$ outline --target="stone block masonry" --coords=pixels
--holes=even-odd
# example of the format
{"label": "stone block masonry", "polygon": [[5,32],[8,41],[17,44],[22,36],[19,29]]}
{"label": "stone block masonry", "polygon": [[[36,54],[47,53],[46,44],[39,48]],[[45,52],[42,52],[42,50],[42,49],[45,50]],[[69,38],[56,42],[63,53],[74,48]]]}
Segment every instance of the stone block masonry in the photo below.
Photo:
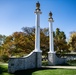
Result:
{"label": "stone block masonry", "polygon": [[65,64],[66,63],[66,59],[65,58],[61,58],[57,57],[55,53],[48,53],[48,65],[54,65]]}
{"label": "stone block masonry", "polygon": [[35,51],[32,52],[28,55],[21,58],[10,58],[9,60],[8,67],[8,71],[9,73],[13,73],[18,70],[23,70],[35,68],[40,68],[42,65],[42,56],[41,58],[42,54],[41,52],[33,52]]}

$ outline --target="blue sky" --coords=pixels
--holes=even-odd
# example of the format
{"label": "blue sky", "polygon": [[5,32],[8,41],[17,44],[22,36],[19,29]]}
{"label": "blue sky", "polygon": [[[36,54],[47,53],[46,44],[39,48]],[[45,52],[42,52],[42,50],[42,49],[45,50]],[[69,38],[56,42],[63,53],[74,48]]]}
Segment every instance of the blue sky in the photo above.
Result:
{"label": "blue sky", "polygon": [[76,31],[76,0],[0,0],[0,34],[6,35],[10,35],[14,32],[18,31],[22,31],[21,28],[24,27],[31,27],[35,26],[35,16],[34,12],[36,8],[36,2],[39,1],[41,5],[41,7],[40,7],[42,12],[40,20],[41,21],[40,24],[41,28],[49,27],[48,19],[49,17],[48,15],[50,11],[53,13],[53,17],[54,21],[53,26],[53,30],[57,29],[55,28],[60,28],[61,31],[64,31],[67,37],[68,38],[70,34],[71,31]]}

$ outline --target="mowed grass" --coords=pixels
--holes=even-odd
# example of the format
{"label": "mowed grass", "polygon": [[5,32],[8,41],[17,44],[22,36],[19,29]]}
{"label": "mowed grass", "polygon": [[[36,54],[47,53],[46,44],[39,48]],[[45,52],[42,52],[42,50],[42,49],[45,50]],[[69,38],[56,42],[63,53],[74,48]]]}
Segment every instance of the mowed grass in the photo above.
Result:
{"label": "mowed grass", "polygon": [[48,70],[43,70],[34,72],[33,75],[76,75],[76,70],[66,69],[46,69]]}
{"label": "mowed grass", "polygon": [[76,70],[70,69],[48,69],[44,68],[38,69],[33,69],[27,70],[17,71],[13,74],[8,73],[8,66],[6,65],[0,65],[0,75],[76,75]]}
{"label": "mowed grass", "polygon": [[8,71],[8,65],[0,65],[0,75],[12,75],[14,74],[9,74]]}

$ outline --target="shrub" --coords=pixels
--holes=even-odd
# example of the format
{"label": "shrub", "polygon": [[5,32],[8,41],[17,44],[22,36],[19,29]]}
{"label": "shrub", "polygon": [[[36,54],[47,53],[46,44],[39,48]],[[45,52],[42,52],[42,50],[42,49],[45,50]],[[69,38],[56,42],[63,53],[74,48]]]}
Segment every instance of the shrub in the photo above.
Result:
{"label": "shrub", "polygon": [[0,57],[0,61],[3,62],[7,62],[9,58],[8,55],[3,55]]}
{"label": "shrub", "polygon": [[76,66],[76,60],[68,60],[67,63],[72,66]]}

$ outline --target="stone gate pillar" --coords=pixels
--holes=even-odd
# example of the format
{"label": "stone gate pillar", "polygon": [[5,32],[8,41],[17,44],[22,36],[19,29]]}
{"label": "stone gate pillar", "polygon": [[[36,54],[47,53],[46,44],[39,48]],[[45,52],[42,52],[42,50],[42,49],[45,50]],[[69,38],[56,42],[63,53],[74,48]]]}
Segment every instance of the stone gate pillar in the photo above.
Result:
{"label": "stone gate pillar", "polygon": [[34,13],[36,14],[35,27],[35,52],[41,52],[40,47],[40,14],[42,13],[40,9],[40,3],[38,3],[40,2],[36,3],[36,9]]}
{"label": "stone gate pillar", "polygon": [[54,21],[52,17],[52,12],[50,12],[49,15],[49,20],[48,18],[49,24],[49,46],[48,59],[48,64],[51,65],[55,65],[56,61],[55,60],[55,55],[56,57],[54,49],[53,36],[53,28],[52,24]]}
{"label": "stone gate pillar", "polygon": [[54,50],[54,46],[53,33],[53,28],[52,24],[54,21],[52,17],[52,13],[50,11],[49,16],[50,16],[48,20],[49,22],[49,45],[50,49],[49,47],[48,58],[48,64],[51,65],[63,64],[66,63],[66,60],[58,57],[57,58],[56,54]]}
{"label": "stone gate pillar", "polygon": [[49,53],[56,53],[54,52],[54,48],[53,37],[53,28],[52,24],[54,21],[52,17],[52,13],[50,12],[49,14],[50,18],[48,19],[49,23],[49,50],[50,48]]}
{"label": "stone gate pillar", "polygon": [[38,1],[36,4],[36,8],[34,13],[36,14],[35,25],[35,48],[34,52],[36,53],[36,67],[39,68],[42,66],[42,51],[40,49],[40,14],[42,13],[40,9],[40,3]]}

